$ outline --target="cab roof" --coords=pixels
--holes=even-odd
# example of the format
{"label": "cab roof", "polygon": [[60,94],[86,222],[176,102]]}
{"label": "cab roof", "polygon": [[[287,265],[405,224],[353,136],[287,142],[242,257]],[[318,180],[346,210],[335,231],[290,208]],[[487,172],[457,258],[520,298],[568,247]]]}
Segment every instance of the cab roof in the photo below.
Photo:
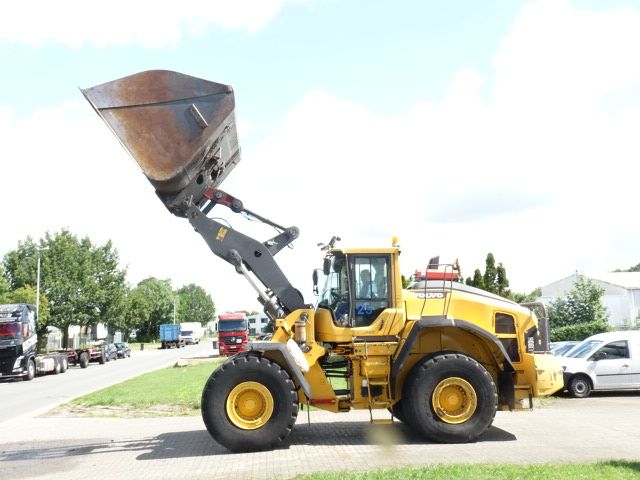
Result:
{"label": "cab roof", "polygon": [[329,253],[334,254],[346,254],[350,255],[357,254],[392,254],[401,252],[398,248],[392,247],[388,247],[386,248],[336,248],[329,250]]}

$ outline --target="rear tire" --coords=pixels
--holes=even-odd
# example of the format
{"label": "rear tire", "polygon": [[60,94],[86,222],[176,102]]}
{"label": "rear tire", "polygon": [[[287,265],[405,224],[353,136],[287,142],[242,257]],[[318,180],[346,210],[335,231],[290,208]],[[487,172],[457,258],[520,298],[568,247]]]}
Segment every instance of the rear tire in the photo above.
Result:
{"label": "rear tire", "polygon": [[486,431],[492,423],[497,409],[497,392],[492,377],[482,365],[466,355],[452,353],[439,355],[424,359],[417,364],[410,373],[405,384],[403,395],[403,412],[409,425],[430,440],[443,443],[460,443],[474,441]]}
{"label": "rear tire", "polygon": [[392,406],[389,410],[396,419],[405,424],[407,424],[408,423],[404,412],[403,405],[403,401],[401,400]]}
{"label": "rear tire", "polygon": [[238,355],[231,358],[217,369],[210,377],[203,392],[201,406],[202,416],[207,429],[215,440],[233,452],[240,452],[273,449],[289,435],[297,418],[298,410],[298,398],[294,384],[287,372],[274,362],[256,355]]}
{"label": "rear tire", "polygon": [[571,395],[576,398],[585,398],[589,396],[591,392],[592,388],[589,380],[586,376],[582,375],[575,375],[570,381],[568,390]]}
{"label": "rear tire", "polygon": [[69,358],[65,357],[61,360],[61,373],[65,373],[68,368],[68,359]]}
{"label": "rear tire", "polygon": [[80,355],[79,359],[80,367],[83,368],[83,369],[88,367],[89,361],[89,356],[87,352],[82,352]]}
{"label": "rear tire", "polygon": [[61,363],[62,362],[57,359],[54,359],[54,367],[53,374],[56,375],[60,374],[62,369]]}

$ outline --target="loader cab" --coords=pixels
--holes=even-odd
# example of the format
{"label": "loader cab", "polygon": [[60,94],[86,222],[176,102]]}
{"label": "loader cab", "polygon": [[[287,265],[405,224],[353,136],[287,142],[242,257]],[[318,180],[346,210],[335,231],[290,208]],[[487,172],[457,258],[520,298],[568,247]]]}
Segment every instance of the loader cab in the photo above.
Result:
{"label": "loader cab", "polygon": [[318,306],[331,311],[334,324],[340,327],[366,327],[372,325],[381,313],[393,305],[392,289],[392,256],[388,253],[375,253],[369,252],[347,253],[335,251],[330,254],[325,268],[326,280],[319,297]]}

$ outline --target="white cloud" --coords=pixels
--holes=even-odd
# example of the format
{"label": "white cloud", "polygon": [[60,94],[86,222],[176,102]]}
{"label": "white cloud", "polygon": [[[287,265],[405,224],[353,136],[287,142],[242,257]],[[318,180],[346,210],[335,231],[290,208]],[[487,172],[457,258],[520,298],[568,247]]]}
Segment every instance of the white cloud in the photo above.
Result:
{"label": "white cloud", "polygon": [[[613,113],[602,110],[605,97],[640,83],[640,68],[635,60],[640,42],[640,12],[628,9],[595,13],[573,9],[568,2],[544,1],[525,6],[494,59],[495,77],[488,96],[480,92],[488,81],[476,72],[462,69],[442,101],[420,104],[396,118],[383,118],[364,108],[324,92],[311,92],[289,113],[277,134],[244,160],[256,180],[250,200],[297,221],[309,245],[339,233],[349,246],[388,246],[392,235],[401,235],[404,274],[424,266],[429,257],[440,252],[450,262],[459,256],[467,275],[482,265],[489,250],[507,266],[514,289],[525,291],[578,270],[612,269],[638,263],[640,252],[619,255],[620,235],[639,235],[640,225],[633,220],[640,149],[635,131],[640,122],[640,109],[632,104]],[[264,196],[263,178],[273,178],[269,196]],[[298,273],[301,281],[308,283],[310,264]],[[248,191],[246,182],[236,191]]]}
{"label": "white cloud", "polygon": [[52,42],[76,48],[89,44],[98,47],[136,45],[151,48],[157,48],[176,44],[183,36],[195,35],[212,26],[243,29],[252,32],[261,28],[277,14],[285,0],[183,0],[179,2],[162,0],[151,1],[147,0],[138,1],[112,0],[103,3],[97,8],[79,0],[67,0],[60,2],[44,0],[24,0],[4,4],[0,18],[0,41],[38,46]]}
{"label": "white cloud", "polygon": [[[316,243],[340,234],[345,246],[388,246],[392,235],[399,235],[403,246],[402,271],[408,275],[438,253],[445,262],[460,258],[465,275],[482,266],[489,250],[505,265],[514,290],[527,291],[577,270],[594,271],[635,265],[640,259],[631,239],[640,238],[640,225],[636,220],[640,111],[639,105],[623,104],[612,113],[602,108],[607,95],[622,92],[640,82],[640,70],[634,65],[640,40],[640,13],[631,10],[593,13],[572,9],[567,2],[545,1],[525,6],[494,58],[495,79],[463,68],[442,101],[418,104],[397,117],[384,117],[363,106],[322,91],[310,91],[284,118],[273,136],[245,156],[222,188],[244,200],[245,206],[281,224],[299,226],[302,233],[293,250],[286,249],[277,255],[283,269],[310,302],[311,270],[322,262]],[[8,109],[0,109],[0,134],[3,138],[2,177],[17,180],[3,183],[3,225],[11,225],[11,235],[0,236],[0,253],[15,247],[18,239],[66,226],[99,242],[112,238],[129,270],[134,283],[149,275],[174,278],[174,287],[195,281],[211,292],[221,309],[259,308],[253,292],[230,266],[212,255],[185,221],[171,216],[157,200],[150,185],[88,105],[72,103],[17,120]],[[211,214],[228,218],[234,227],[264,241],[275,234],[272,229],[246,222],[219,206]]]}

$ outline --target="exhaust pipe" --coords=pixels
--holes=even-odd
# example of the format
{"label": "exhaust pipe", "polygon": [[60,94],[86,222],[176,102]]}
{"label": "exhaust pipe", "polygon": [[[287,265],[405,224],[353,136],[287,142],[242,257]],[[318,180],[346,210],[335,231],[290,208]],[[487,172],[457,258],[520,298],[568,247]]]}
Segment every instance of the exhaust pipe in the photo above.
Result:
{"label": "exhaust pipe", "polygon": [[234,92],[231,86],[212,82],[175,72],[163,70],[153,70],[139,73],[89,88],[81,90],[85,97],[140,167],[163,203],[173,214],[184,217],[187,209],[193,204],[201,205],[208,200],[203,195],[208,189],[217,188],[240,160],[240,152],[236,129]]}

